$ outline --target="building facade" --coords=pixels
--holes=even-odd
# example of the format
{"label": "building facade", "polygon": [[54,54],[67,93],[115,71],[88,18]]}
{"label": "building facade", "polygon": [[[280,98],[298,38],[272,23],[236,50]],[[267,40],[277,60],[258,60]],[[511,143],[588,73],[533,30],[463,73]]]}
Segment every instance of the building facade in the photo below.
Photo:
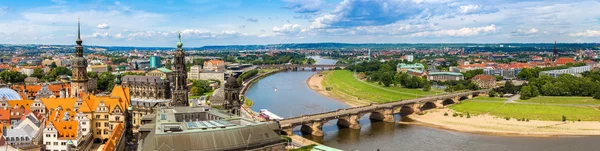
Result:
{"label": "building facade", "polygon": [[425,66],[424,65],[419,63],[411,64],[399,63],[397,66],[397,72],[401,73],[405,73],[409,70],[419,70],[423,71],[425,68]]}
{"label": "building facade", "polygon": [[[170,82],[157,76],[140,76],[128,75],[123,77],[122,76],[122,81],[116,81],[115,84],[120,84],[124,87],[129,88],[130,91],[132,111],[132,120],[133,132],[137,134],[137,129],[141,123],[141,118],[145,115],[153,113],[157,107],[166,106],[170,105],[171,99]],[[117,75],[118,78],[121,75]]]}
{"label": "building facade", "polygon": [[224,72],[225,70],[225,62],[221,60],[211,59],[213,60],[205,61],[204,64],[204,69],[216,72]]}
{"label": "building facade", "polygon": [[565,74],[569,74],[574,76],[578,76],[582,73],[586,71],[591,71],[591,66],[589,66],[585,65],[587,66],[572,67],[565,69],[554,70],[544,71],[540,72],[540,75],[547,75],[555,78],[561,75]]}
{"label": "building facade", "polygon": [[451,81],[460,80],[464,80],[464,75],[460,74],[462,73],[450,72],[429,72],[427,78],[431,81]]}
{"label": "building facade", "polygon": [[161,66],[161,64],[160,57],[155,55],[153,56],[151,56],[150,59],[150,63],[149,67],[152,68],[160,68]]}
{"label": "building facade", "polygon": [[481,74],[477,75],[472,78],[472,82],[476,83],[480,88],[488,89],[489,88],[495,88],[496,86],[496,80],[495,76],[491,75],[484,74]]}

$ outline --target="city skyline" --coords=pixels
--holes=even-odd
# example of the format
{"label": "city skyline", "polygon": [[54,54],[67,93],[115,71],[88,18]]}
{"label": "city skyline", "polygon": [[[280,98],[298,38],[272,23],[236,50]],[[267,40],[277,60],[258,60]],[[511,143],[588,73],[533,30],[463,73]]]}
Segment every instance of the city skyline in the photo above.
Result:
{"label": "city skyline", "polygon": [[154,2],[148,3],[144,1],[91,1],[87,2],[60,0],[36,1],[9,1],[0,5],[0,16],[3,20],[0,24],[0,37],[4,44],[48,44],[71,45],[76,37],[77,18],[81,17],[82,38],[86,45],[123,46],[154,46],[167,47],[175,45],[178,32],[182,32],[183,43],[190,47],[196,47],[208,45],[235,45],[258,44],[335,42],[348,43],[498,43],[521,42],[547,43],[556,40],[560,42],[596,42],[600,37],[600,13],[594,10],[600,6],[600,1],[506,1],[502,2],[490,1],[419,0],[401,1],[383,1],[339,0],[329,1],[313,0],[227,1],[197,0]]}

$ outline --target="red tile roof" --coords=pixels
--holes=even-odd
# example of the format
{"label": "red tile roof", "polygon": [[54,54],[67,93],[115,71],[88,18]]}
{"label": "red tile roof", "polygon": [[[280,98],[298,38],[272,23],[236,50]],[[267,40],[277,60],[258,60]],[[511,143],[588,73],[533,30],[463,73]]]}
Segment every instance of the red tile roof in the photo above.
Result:
{"label": "red tile roof", "polygon": [[496,80],[495,76],[491,75],[483,74],[479,74],[472,78],[472,80],[481,81],[494,80],[494,81]]}

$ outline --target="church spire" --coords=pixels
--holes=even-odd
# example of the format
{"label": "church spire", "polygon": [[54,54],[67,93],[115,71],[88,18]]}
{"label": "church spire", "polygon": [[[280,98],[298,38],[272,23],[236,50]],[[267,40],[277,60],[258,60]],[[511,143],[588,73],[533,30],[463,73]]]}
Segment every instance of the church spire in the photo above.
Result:
{"label": "church spire", "polygon": [[78,28],[77,35],[78,37],[76,41],[77,45],[75,48],[76,48],[76,54],[75,52],[76,57],[83,57],[83,50],[82,41],[80,35],[80,18],[78,18]]}
{"label": "church spire", "polygon": [[177,43],[177,48],[182,48],[183,43],[181,41],[181,32],[178,32],[178,37],[179,39]]}

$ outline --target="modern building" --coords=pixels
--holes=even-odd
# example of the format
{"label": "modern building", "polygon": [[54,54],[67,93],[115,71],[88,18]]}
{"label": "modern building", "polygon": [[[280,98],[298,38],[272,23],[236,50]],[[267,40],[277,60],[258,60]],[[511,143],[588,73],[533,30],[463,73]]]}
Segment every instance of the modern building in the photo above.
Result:
{"label": "modern building", "polygon": [[476,83],[480,88],[484,88],[486,89],[491,88],[495,88],[496,86],[496,80],[495,76],[491,75],[484,74],[480,74],[478,75],[477,75],[472,78],[472,82]]}
{"label": "modern building", "polygon": [[460,80],[464,80],[464,75],[460,73],[454,72],[429,72],[427,78],[431,81],[449,81]]}
{"label": "modern building", "polygon": [[405,55],[405,59],[409,62],[413,62],[414,60],[414,55]]}
{"label": "modern building", "polygon": [[425,66],[423,64],[419,63],[411,64],[399,63],[397,66],[396,71],[400,73],[406,73],[409,69],[416,70],[421,70],[421,71],[425,70]]}
{"label": "modern building", "polygon": [[149,69],[150,67],[150,61],[148,60],[143,60],[139,59],[137,60],[133,60],[131,63],[132,68],[136,70],[142,70]]}
{"label": "modern building", "polygon": [[154,114],[145,115],[143,122],[144,124],[140,129],[139,142],[138,151],[149,151],[168,150],[172,151],[199,150],[213,151],[218,150],[239,150],[262,151],[284,151],[285,147],[286,141],[278,135],[279,125],[275,122],[261,122],[227,113],[209,108],[201,107],[166,107],[158,109]]}
{"label": "modern building", "polygon": [[152,68],[160,68],[161,66],[161,61],[159,56],[153,55],[155,56],[151,56],[150,59],[150,63],[149,67]]}
{"label": "modern building", "polygon": [[555,78],[563,74],[570,74],[574,76],[578,76],[582,73],[586,71],[591,71],[591,66],[589,66],[585,65],[587,66],[572,67],[565,69],[554,70],[544,71],[540,72],[540,75],[547,75]]}

